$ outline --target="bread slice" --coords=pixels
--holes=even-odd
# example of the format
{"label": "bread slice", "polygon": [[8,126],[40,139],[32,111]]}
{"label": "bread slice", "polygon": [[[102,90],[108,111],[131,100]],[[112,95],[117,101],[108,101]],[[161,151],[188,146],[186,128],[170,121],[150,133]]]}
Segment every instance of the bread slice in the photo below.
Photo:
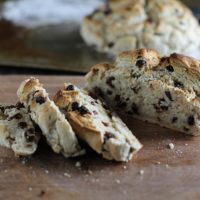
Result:
{"label": "bread slice", "polygon": [[128,128],[116,114],[106,107],[107,106],[93,95],[89,94],[85,91],[80,89],[74,85],[69,83],[65,84],[65,88],[61,90],[55,95],[54,100],[56,104],[64,113],[79,137],[83,140],[98,153],[102,155],[105,159],[120,161],[127,161],[131,159],[133,154],[140,150],[142,146],[132,133]]}
{"label": "bread slice", "polygon": [[23,104],[19,103],[16,105],[4,106],[0,106],[0,145],[4,146],[13,150],[14,154],[17,156],[27,156],[31,155],[36,151],[39,139],[40,139],[40,130],[38,130],[32,121],[29,115],[27,110],[24,106]]}
{"label": "bread slice", "polygon": [[159,53],[154,50],[148,49],[140,49],[135,51],[131,51],[120,53],[113,64],[100,64],[93,67],[86,77],[87,81],[86,89],[99,95],[114,108],[121,112],[126,113],[134,117],[173,129],[193,135],[200,135],[200,61],[194,59],[189,57],[177,54],[172,54],[168,57],[160,58]]}
{"label": "bread slice", "polygon": [[54,102],[49,99],[49,96],[46,91],[40,83],[38,79],[31,78],[22,82],[17,92],[17,94],[21,102],[23,102],[28,109],[30,113],[32,119],[40,128],[47,141],[52,148],[56,153],[62,153],[66,157],[71,157],[80,155],[84,153],[79,144],[76,136],[69,123],[65,118],[64,114],[61,113],[59,109]]}

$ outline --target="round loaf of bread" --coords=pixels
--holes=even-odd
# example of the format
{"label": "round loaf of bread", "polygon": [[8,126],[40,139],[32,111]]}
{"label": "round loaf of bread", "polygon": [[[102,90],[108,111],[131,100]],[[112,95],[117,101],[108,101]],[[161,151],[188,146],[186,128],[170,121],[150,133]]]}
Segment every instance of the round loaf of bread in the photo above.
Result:
{"label": "round loaf of bread", "polygon": [[190,9],[177,0],[113,0],[109,0],[107,5],[96,10],[90,15],[85,18],[82,24],[81,30],[81,34],[84,40],[87,44],[95,47],[99,51],[115,55],[122,51],[140,48],[152,48],[158,50],[163,55],[167,55],[173,52],[181,53],[197,57],[200,46],[200,27],[197,19],[193,15]]}

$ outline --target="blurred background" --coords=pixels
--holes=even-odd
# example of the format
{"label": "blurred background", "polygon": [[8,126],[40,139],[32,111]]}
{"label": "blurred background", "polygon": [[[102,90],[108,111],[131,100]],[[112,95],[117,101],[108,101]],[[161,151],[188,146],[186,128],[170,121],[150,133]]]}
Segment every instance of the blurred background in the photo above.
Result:
{"label": "blurred background", "polygon": [[[92,65],[99,62],[111,60],[112,58],[97,52],[85,45],[80,36],[79,31],[79,27],[83,17],[89,14],[96,8],[106,2],[102,0],[40,0],[0,0],[0,73],[3,74],[60,74],[85,74]],[[191,8],[197,18],[200,19],[200,0],[183,0],[183,2]]]}

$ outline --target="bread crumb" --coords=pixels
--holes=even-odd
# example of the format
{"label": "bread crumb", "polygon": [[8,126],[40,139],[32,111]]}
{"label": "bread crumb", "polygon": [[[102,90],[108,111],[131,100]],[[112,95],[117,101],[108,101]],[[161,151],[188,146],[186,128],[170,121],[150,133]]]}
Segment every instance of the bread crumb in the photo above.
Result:
{"label": "bread crumb", "polygon": [[18,159],[20,159],[22,164],[25,165],[27,162],[28,164],[29,159],[25,157],[21,158]]}
{"label": "bread crumb", "polygon": [[139,173],[141,175],[145,174],[144,173],[144,170],[140,170]]}
{"label": "bread crumb", "polygon": [[187,142],[185,145],[186,146],[188,146]]}
{"label": "bread crumb", "polygon": [[117,184],[120,184],[120,181],[121,180],[117,179],[115,180]]}
{"label": "bread crumb", "polygon": [[34,171],[32,171],[32,176],[35,177],[36,177],[36,172]]}
{"label": "bread crumb", "polygon": [[70,174],[65,172],[64,175],[66,177],[71,178],[71,175]]}
{"label": "bread crumb", "polygon": [[88,174],[92,175],[94,173],[90,170],[88,170]]}
{"label": "bread crumb", "polygon": [[5,169],[4,172],[7,173],[9,171]]}
{"label": "bread crumb", "polygon": [[180,150],[178,150],[175,152],[179,155],[183,154],[184,153]]}
{"label": "bread crumb", "polygon": [[92,179],[92,182],[94,182],[92,183],[99,182],[99,179],[94,179],[96,178]]}
{"label": "bread crumb", "polygon": [[80,168],[81,168],[81,164],[78,160],[75,164],[75,167]]}
{"label": "bread crumb", "polygon": [[123,194],[126,195],[127,193],[127,191],[125,190],[123,190]]}
{"label": "bread crumb", "polygon": [[44,173],[49,174],[49,171],[47,170],[44,171],[46,172]]}
{"label": "bread crumb", "polygon": [[167,169],[168,167],[169,169],[169,165],[168,164],[165,165]]}
{"label": "bread crumb", "polygon": [[25,162],[27,161],[23,160],[20,162],[24,165],[27,163]]}
{"label": "bread crumb", "polygon": [[156,161],[156,164],[159,165],[162,163],[160,161]]}
{"label": "bread crumb", "polygon": [[31,191],[33,190],[32,187],[29,187],[28,190]]}
{"label": "bread crumb", "polygon": [[169,149],[173,150],[175,146],[174,145],[173,143],[169,143],[168,146]]}
{"label": "bread crumb", "polygon": [[127,166],[124,165],[123,168],[126,169],[127,169]]}
{"label": "bread crumb", "polygon": [[89,177],[89,174],[86,174],[83,176],[88,177]]}

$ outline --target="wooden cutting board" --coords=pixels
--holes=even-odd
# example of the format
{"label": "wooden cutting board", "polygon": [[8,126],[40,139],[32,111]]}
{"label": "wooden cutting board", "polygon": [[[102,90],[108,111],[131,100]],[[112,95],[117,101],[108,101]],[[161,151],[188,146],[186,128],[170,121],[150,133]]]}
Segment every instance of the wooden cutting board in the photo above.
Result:
{"label": "wooden cutting board", "polygon": [[[67,159],[52,152],[51,150],[44,142],[40,144],[38,151],[30,159],[24,160],[16,159],[11,151],[0,146],[0,199],[4,199],[8,200],[13,199],[46,199],[50,200],[57,199],[66,200],[70,199],[75,200],[100,200],[104,199],[115,200],[132,200],[161,200],[166,199],[173,200],[200,199],[200,137],[192,137],[153,125],[128,118],[124,118],[125,121],[144,146],[142,150],[128,163],[119,163],[104,160],[98,155],[93,152],[89,152],[86,156],[72,159]],[[16,94],[16,90],[19,84],[27,76],[0,76],[0,101],[3,103],[13,103],[17,101]],[[61,88],[63,82],[72,82],[79,85],[84,85],[83,77],[51,76],[43,76],[39,77],[52,96],[60,86]],[[168,143],[173,143],[175,146],[174,150],[167,148]],[[81,168],[75,166],[77,162],[80,162]]]}

